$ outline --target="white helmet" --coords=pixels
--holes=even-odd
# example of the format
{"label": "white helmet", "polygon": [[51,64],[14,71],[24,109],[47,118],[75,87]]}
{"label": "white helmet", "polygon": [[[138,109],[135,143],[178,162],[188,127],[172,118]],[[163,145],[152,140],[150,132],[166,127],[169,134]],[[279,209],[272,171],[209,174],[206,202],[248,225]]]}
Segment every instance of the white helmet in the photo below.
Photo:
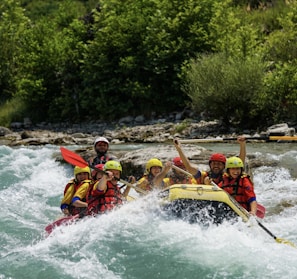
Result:
{"label": "white helmet", "polygon": [[94,142],[94,148],[98,142],[104,142],[108,144],[109,146],[109,141],[104,137],[97,137]]}

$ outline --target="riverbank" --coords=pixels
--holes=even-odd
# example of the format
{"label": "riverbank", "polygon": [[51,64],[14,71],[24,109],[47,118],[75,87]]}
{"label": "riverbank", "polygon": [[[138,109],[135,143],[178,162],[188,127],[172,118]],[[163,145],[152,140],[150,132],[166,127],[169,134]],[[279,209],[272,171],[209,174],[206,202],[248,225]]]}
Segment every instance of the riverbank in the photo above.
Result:
{"label": "riverbank", "polygon": [[[94,140],[98,136],[105,136],[112,144],[131,143],[160,143],[171,142],[174,138],[187,139],[213,137],[236,137],[238,132],[230,127],[228,131],[220,125],[219,121],[205,121],[193,122],[189,121],[173,122],[164,122],[160,121],[156,123],[130,126],[123,125],[119,126],[104,123],[75,125],[69,126],[52,126],[21,128],[8,129],[4,127],[0,127],[0,144],[11,146],[44,145],[48,144],[59,145],[92,145]],[[250,137],[257,137],[262,134],[254,131],[247,130],[243,133]]]}
{"label": "riverbank", "polygon": [[[94,139],[98,136],[104,136],[110,141],[112,146],[128,144],[153,144],[152,147],[136,150],[129,152],[114,152],[111,147],[112,153],[121,161],[124,170],[123,175],[134,173],[140,175],[143,171],[143,167],[148,159],[152,157],[158,157],[164,162],[178,155],[172,143],[175,138],[182,140],[197,139],[207,138],[211,141],[215,139],[230,138],[236,139],[238,135],[235,130],[230,129],[229,133],[222,133],[225,131],[218,121],[206,121],[192,122],[188,121],[174,122],[160,122],[153,124],[126,126],[116,126],[99,124],[91,124],[56,127],[52,126],[45,130],[37,126],[26,129],[21,128],[8,129],[4,127],[0,127],[0,145],[4,145],[12,147],[25,146],[39,146],[46,145],[69,146],[77,146],[75,152],[86,160],[95,156],[93,145]],[[212,151],[195,144],[183,144],[183,149],[191,161],[196,164],[202,169],[208,168],[208,159]],[[286,135],[293,130],[285,123],[270,127],[267,131],[263,131],[259,133],[252,131],[244,131],[244,135],[254,142],[265,142],[265,140],[257,140],[260,136],[272,134]],[[248,154],[249,164],[252,168],[265,164],[266,165],[276,164],[276,161],[261,162],[252,156]],[[53,155],[57,161],[63,162],[62,155],[59,153]],[[236,155],[234,153],[226,154],[226,156]],[[237,142],[233,139],[231,142]]]}
{"label": "riverbank", "polygon": [[11,128],[0,127],[0,145],[14,146],[43,145],[51,144],[54,145],[88,145],[92,146],[94,139],[98,136],[105,136],[112,144],[133,143],[160,143],[171,142],[175,138],[183,139],[212,138],[218,137],[223,138],[236,138],[239,134],[243,134],[248,137],[252,137],[256,138],[262,136],[274,134],[281,135],[295,134],[295,128],[289,128],[286,123],[275,125],[271,127],[266,131],[257,132],[252,130],[247,130],[240,132],[231,127],[227,130],[223,127],[219,121],[206,121],[202,120],[198,122],[187,120],[171,122],[165,122],[161,119],[156,123],[149,123],[141,125],[126,126],[122,122],[118,125],[103,123],[84,124],[67,126],[62,124],[58,125],[31,126],[27,128],[23,127]]}

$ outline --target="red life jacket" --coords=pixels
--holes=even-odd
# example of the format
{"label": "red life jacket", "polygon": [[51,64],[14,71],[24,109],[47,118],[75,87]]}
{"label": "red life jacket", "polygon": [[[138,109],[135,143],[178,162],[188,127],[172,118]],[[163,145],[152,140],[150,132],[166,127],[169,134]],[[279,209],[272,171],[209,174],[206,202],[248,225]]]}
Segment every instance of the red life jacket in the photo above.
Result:
{"label": "red life jacket", "polygon": [[89,196],[87,201],[88,203],[88,215],[92,215],[105,212],[112,209],[118,205],[119,205],[123,203],[123,197],[120,191],[120,189],[117,185],[113,185],[110,181],[107,181],[107,187],[106,192],[102,192],[102,193],[97,190],[92,190]]}
{"label": "red life jacket", "polygon": [[238,203],[247,210],[249,211],[250,210],[250,206],[249,202],[250,198],[255,198],[254,189],[253,191],[254,186],[249,177],[247,174],[243,174],[239,177],[235,179],[230,176],[227,173],[223,175],[223,179],[224,180],[219,183],[219,187],[223,189],[227,192],[232,196],[233,196]]}
{"label": "red life jacket", "polygon": [[98,164],[105,164],[107,161],[112,160],[115,158],[108,156],[110,155],[106,153],[104,154],[97,154],[97,155],[93,160],[92,165],[94,166]]}

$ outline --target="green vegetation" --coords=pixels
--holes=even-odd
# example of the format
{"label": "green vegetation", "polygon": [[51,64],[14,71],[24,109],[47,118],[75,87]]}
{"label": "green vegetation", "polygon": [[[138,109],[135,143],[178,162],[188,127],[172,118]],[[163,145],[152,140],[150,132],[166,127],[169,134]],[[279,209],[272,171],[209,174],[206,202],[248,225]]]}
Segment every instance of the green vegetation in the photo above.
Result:
{"label": "green vegetation", "polygon": [[11,122],[17,121],[23,118],[21,118],[24,111],[25,111],[25,107],[24,103],[16,98],[13,98],[4,103],[3,102],[0,106],[0,122],[2,126],[6,126],[7,127],[9,126]]}
{"label": "green vegetation", "polygon": [[175,128],[175,132],[178,133],[182,133],[185,129],[189,127],[191,122],[189,119],[185,119],[180,123],[176,124]]}
{"label": "green vegetation", "polygon": [[[225,125],[233,125],[240,129],[261,127],[284,121],[297,122],[297,0],[252,1],[230,0],[177,0],[165,1],[157,0],[139,1],[101,0],[84,0],[28,1],[2,0],[0,4],[0,125],[8,126],[11,121],[22,121],[23,117],[30,117],[33,122],[49,121],[54,122],[66,121],[73,122],[92,120],[114,120],[124,116],[143,114],[148,117],[153,113],[163,114],[189,106],[198,114],[222,120]],[[184,129],[184,123],[177,129]]]}

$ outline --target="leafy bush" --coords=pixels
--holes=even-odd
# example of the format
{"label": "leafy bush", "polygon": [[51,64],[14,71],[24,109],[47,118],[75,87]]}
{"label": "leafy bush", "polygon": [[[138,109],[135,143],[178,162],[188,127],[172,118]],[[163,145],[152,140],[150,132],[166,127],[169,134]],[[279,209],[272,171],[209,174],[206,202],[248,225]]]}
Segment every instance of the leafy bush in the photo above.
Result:
{"label": "leafy bush", "polygon": [[192,101],[193,108],[199,113],[203,112],[210,117],[220,119],[227,127],[230,123],[237,124],[242,128],[252,126],[257,123],[252,123],[252,116],[250,113],[253,103],[253,99],[256,98],[258,93],[262,88],[263,70],[263,63],[255,57],[247,59],[233,58],[228,58],[222,53],[207,55],[200,56],[196,59],[191,60],[189,66],[185,68],[185,82],[184,91],[188,94]]}
{"label": "leafy bush", "polygon": [[25,115],[26,107],[23,101],[17,98],[10,99],[12,100],[7,101],[0,105],[0,126],[2,126],[9,127],[11,122],[16,121],[23,121],[23,119]]}

